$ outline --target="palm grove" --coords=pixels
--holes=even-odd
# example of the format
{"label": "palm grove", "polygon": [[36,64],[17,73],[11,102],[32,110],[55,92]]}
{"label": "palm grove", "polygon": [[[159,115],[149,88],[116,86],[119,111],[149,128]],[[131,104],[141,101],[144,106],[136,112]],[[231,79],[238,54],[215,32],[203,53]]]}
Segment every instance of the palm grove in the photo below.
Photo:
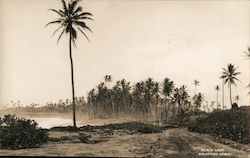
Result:
{"label": "palm grove", "polygon": [[[160,83],[149,77],[144,81],[142,81],[132,84],[124,79],[115,82],[111,88],[110,84],[112,81],[112,76],[107,74],[104,78],[104,82],[101,82],[96,88],[91,90],[88,94],[87,99],[88,110],[90,117],[102,117],[106,118],[111,117],[117,117],[131,115],[136,116],[138,120],[142,120],[152,118],[156,120],[160,120],[163,118],[168,121],[182,120],[187,115],[191,112],[199,111],[205,98],[203,94],[199,93],[197,95],[197,87],[201,83],[197,80],[194,80],[194,96],[191,98],[187,91],[187,86],[183,85],[179,87],[175,87],[174,81],[172,81],[168,78],[166,78]],[[71,73],[72,97],[73,124],[76,128],[76,107],[75,98],[74,77],[74,73],[72,53],[72,44],[76,45],[75,42],[78,36],[78,30],[88,41],[89,39],[85,32],[86,30],[92,32],[92,31],[86,24],[86,20],[92,20],[92,14],[88,12],[83,12],[82,6],[78,6],[79,0],[72,0],[67,3],[63,0],[61,0],[63,8],[58,10],[52,9],[49,10],[59,15],[57,19],[48,23],[46,26],[52,24],[59,24],[59,27],[54,31],[53,35],[60,31],[57,43],[59,42],[63,34],[69,35],[69,50]],[[219,77],[224,80],[222,86],[223,92],[223,96],[222,101],[224,105],[224,86],[227,82],[228,84],[230,95],[230,104],[233,104],[231,86],[236,85],[237,77],[240,73],[236,71],[238,69],[232,64],[228,64],[227,68],[223,68],[222,75]],[[218,93],[220,89],[219,86],[216,86],[217,99],[217,108],[219,108],[218,101]],[[209,112],[212,108],[209,109],[208,105],[204,105],[202,109],[208,109]]]}
{"label": "palm grove", "polygon": [[107,75],[104,77],[104,81],[97,85],[96,89],[93,89],[88,93],[87,102],[90,112],[88,113],[96,117],[102,117],[106,118],[111,117],[136,116],[138,120],[143,121],[147,120],[150,118],[157,120],[162,119],[159,117],[169,118],[173,121],[177,119],[181,119],[189,112],[193,110],[198,110],[201,106],[204,99],[203,95],[199,92],[192,100],[187,91],[187,87],[183,85],[179,87],[175,87],[174,81],[168,78],[166,78],[160,83],[154,80],[150,77],[143,81],[132,84],[124,79],[119,80],[111,87],[106,85],[112,80],[107,80],[106,77],[111,75]]}

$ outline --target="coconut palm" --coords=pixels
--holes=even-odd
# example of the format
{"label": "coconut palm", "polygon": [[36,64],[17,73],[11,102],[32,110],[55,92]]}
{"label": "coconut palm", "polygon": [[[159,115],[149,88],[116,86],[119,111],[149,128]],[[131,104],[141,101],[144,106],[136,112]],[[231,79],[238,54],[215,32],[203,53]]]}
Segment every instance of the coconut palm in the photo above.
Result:
{"label": "coconut palm", "polygon": [[200,83],[198,80],[194,80],[193,85],[194,83],[195,88],[194,91],[194,95],[196,95],[196,89],[198,85],[199,87]]}
{"label": "coconut palm", "polygon": [[237,70],[237,66],[235,69],[235,66],[233,64],[229,63],[227,66],[227,69],[223,68],[223,70],[221,78],[225,79],[224,80],[225,85],[227,82],[228,84],[230,96],[230,102],[232,107],[232,94],[231,90],[232,92],[231,88],[232,84],[236,86],[236,85],[235,81],[239,81],[238,78],[235,77],[241,73],[236,71]]}
{"label": "coconut palm", "polygon": [[166,116],[165,116],[167,120],[167,118],[169,113],[170,103],[171,94],[173,93],[174,87],[174,82],[169,79],[170,78],[165,78],[163,82],[162,89],[162,93],[164,97],[165,97],[163,101],[164,103],[164,109]]}
{"label": "coconut palm", "polygon": [[145,82],[143,81],[139,82],[138,81],[135,85],[134,83],[133,92],[132,92],[134,103],[135,109],[138,115],[139,119],[140,120],[143,114],[144,117],[145,113],[145,109],[146,110],[144,106],[145,100],[144,101],[145,95]]}
{"label": "coconut palm", "polygon": [[173,92],[173,106],[174,104],[173,108],[172,106],[173,120],[177,117],[175,116],[180,116],[178,117],[181,121],[183,119],[184,113],[188,112],[187,111],[187,108],[189,104],[189,96],[186,89],[188,88],[184,85],[179,88],[175,88]]}
{"label": "coconut palm", "polygon": [[219,108],[218,99],[218,93],[220,89],[221,88],[217,85],[215,88],[215,89],[217,93],[216,101],[217,103],[217,110]]}
{"label": "coconut palm", "polygon": [[87,36],[84,31],[84,30],[88,30],[92,32],[91,30],[86,24],[84,20],[93,20],[93,19],[89,17],[93,15],[92,14],[88,12],[83,12],[81,6],[77,6],[80,0],[72,0],[66,4],[65,0],[61,0],[63,7],[63,8],[58,10],[52,9],[49,10],[55,12],[59,16],[56,20],[49,22],[46,26],[50,25],[51,24],[59,24],[60,26],[54,31],[53,35],[59,31],[60,30],[62,31],[61,32],[58,38],[57,43],[59,42],[63,34],[68,34],[69,36],[69,50],[71,66],[71,76],[72,92],[73,122],[73,126],[76,127],[75,105],[75,101],[74,80],[73,66],[72,51],[72,41],[75,46],[75,41],[77,38],[77,31],[79,31],[89,40]]}
{"label": "coconut palm", "polygon": [[160,87],[158,82],[155,82],[154,85],[152,92],[153,97],[153,101],[155,106],[154,109],[155,107],[155,118],[157,122],[159,120],[158,115],[158,106],[160,99]]}
{"label": "coconut palm", "polygon": [[170,97],[171,93],[173,92],[174,86],[174,82],[169,79],[170,78],[165,78],[163,82],[163,87],[162,91],[163,95],[167,98]]}
{"label": "coconut palm", "polygon": [[199,93],[195,96],[194,100],[194,104],[196,112],[197,111],[199,110],[204,100],[205,99],[203,94]]}

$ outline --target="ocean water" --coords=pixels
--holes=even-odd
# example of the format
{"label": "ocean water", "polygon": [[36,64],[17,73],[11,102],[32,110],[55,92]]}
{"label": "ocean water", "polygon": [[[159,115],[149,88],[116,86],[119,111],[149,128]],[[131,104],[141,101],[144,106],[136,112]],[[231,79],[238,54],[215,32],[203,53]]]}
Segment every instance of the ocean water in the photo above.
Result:
{"label": "ocean water", "polygon": [[[49,129],[50,128],[58,126],[72,126],[73,124],[73,123],[72,119],[68,119],[59,117],[47,117],[49,118],[43,117],[28,117],[28,119],[34,120],[38,123],[38,127]],[[77,126],[79,127],[80,126],[87,125],[81,122],[77,122]]]}

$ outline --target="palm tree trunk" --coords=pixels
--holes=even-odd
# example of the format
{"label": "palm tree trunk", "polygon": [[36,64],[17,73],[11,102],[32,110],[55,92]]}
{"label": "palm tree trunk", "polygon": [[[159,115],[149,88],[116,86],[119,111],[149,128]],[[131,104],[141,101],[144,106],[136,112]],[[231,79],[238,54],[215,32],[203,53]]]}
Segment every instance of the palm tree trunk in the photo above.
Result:
{"label": "palm tree trunk", "polygon": [[71,44],[72,46],[71,40],[71,36],[72,36],[70,32],[69,45],[70,56],[71,68],[71,77],[72,91],[72,100],[73,114],[73,125],[76,129],[76,121],[75,106],[75,99],[74,84],[74,79],[73,66],[72,51]]}
{"label": "palm tree trunk", "polygon": [[222,81],[222,107],[224,111],[224,78]]}
{"label": "palm tree trunk", "polygon": [[217,99],[216,97],[217,101],[216,99],[217,103],[217,109],[219,109],[218,106],[218,89],[217,91]]}
{"label": "palm tree trunk", "polygon": [[[250,61],[249,63],[249,84],[250,86]],[[249,96],[249,106],[250,104],[250,94]],[[250,88],[250,87],[249,87],[249,88]]]}
{"label": "palm tree trunk", "polygon": [[230,100],[231,106],[232,108],[232,101],[231,88],[231,84],[229,83],[230,96]]}

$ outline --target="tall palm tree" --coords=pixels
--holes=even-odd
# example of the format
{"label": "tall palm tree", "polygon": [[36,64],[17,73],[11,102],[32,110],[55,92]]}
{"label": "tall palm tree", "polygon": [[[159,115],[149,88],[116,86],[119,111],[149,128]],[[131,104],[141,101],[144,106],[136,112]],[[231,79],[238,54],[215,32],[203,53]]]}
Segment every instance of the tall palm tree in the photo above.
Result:
{"label": "tall palm tree", "polygon": [[138,115],[139,120],[141,120],[141,119],[145,114],[146,110],[144,106],[145,100],[144,101],[145,95],[145,82],[143,81],[139,82],[138,81],[135,85],[134,83],[133,92],[132,92],[134,103],[135,109]]}
{"label": "tall palm tree", "polygon": [[[246,59],[249,60],[249,84],[248,82],[247,88],[250,88],[250,48],[249,46],[247,51],[244,51]],[[249,96],[250,93],[250,89],[248,93],[249,97],[249,106],[250,104],[250,94]]]}
{"label": "tall palm tree", "polygon": [[73,126],[76,127],[75,104],[75,100],[74,81],[73,65],[72,52],[72,41],[75,46],[75,41],[77,38],[77,30],[79,31],[89,40],[87,36],[83,30],[88,30],[91,32],[93,31],[88,27],[84,21],[85,20],[93,20],[93,19],[89,17],[93,15],[92,14],[88,12],[83,12],[81,6],[77,6],[80,0],[72,0],[66,4],[65,0],[61,0],[63,7],[63,8],[58,10],[52,9],[49,10],[52,11],[58,14],[59,16],[60,17],[55,20],[50,22],[45,26],[47,26],[51,24],[59,24],[60,26],[54,31],[53,35],[60,30],[62,30],[58,38],[57,43],[59,42],[63,34],[68,34],[69,36],[69,51],[71,66],[71,76],[72,92],[73,122]]}
{"label": "tall palm tree", "polygon": [[217,85],[215,88],[215,89],[217,93],[216,101],[217,103],[217,110],[219,108],[218,99],[218,93],[220,89],[221,88]]}
{"label": "tall palm tree", "polygon": [[152,94],[154,98],[152,99],[154,99],[154,103],[155,107],[154,106],[155,110],[155,118],[156,120],[154,121],[160,121],[158,115],[158,106],[160,99],[160,87],[158,82],[155,82],[154,85],[152,92]]}
{"label": "tall palm tree", "polygon": [[200,83],[198,80],[194,80],[193,85],[194,83],[195,88],[194,91],[194,95],[196,95],[196,89],[198,85],[199,87]]}
{"label": "tall palm tree", "polygon": [[240,74],[240,72],[236,72],[237,68],[238,67],[234,68],[236,67],[232,64],[230,63],[227,65],[227,69],[223,68],[223,70],[221,78],[225,79],[224,80],[225,85],[227,83],[228,83],[230,96],[230,102],[232,107],[232,97],[231,90],[232,92],[231,88],[232,84],[236,86],[236,85],[235,81],[239,81],[238,78],[235,77]]}
{"label": "tall palm tree", "polygon": [[164,97],[165,97],[163,103],[164,101],[164,109],[166,116],[165,114],[165,119],[167,120],[169,112],[170,104],[170,99],[174,89],[174,82],[169,79],[171,78],[165,78],[163,82],[162,89],[162,93]]}
{"label": "tall palm tree", "polygon": [[205,99],[203,94],[199,93],[195,96],[194,101],[195,109],[197,112],[200,108],[204,100]]}
{"label": "tall palm tree", "polygon": [[174,119],[178,114],[180,117],[182,121],[184,115],[183,114],[185,113],[187,105],[189,104],[189,97],[190,97],[187,92],[187,87],[184,85],[179,88],[175,88],[173,92],[173,102],[174,106],[172,107],[173,119],[174,121]]}
{"label": "tall palm tree", "polygon": [[163,95],[167,98],[170,97],[171,93],[173,92],[174,86],[174,82],[169,79],[170,78],[165,78],[163,82],[163,87],[162,91]]}

